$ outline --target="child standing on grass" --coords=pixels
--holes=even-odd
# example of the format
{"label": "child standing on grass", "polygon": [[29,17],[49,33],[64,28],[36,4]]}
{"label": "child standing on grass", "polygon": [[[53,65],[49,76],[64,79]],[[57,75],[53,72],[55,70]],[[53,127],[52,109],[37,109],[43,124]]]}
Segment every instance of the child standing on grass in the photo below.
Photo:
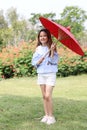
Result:
{"label": "child standing on grass", "polygon": [[38,41],[36,50],[34,54],[33,55],[32,61],[32,65],[36,67],[37,68],[38,78],[38,83],[40,86],[43,98],[44,110],[45,114],[41,120],[41,122],[43,122],[49,124],[49,125],[54,123],[56,122],[55,118],[53,114],[52,95],[53,89],[55,85],[56,77],[56,73],[58,70],[58,54],[56,48],[56,46],[53,42],[52,44],[52,40],[50,32],[46,29],[41,29],[39,32],[38,37]]}

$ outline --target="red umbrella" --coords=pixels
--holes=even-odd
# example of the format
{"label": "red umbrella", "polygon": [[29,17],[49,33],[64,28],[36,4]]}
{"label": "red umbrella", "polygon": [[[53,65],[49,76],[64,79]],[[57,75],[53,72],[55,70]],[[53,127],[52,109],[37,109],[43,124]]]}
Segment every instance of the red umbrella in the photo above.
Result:
{"label": "red umbrella", "polygon": [[68,27],[66,28],[54,22],[43,17],[41,17],[39,18],[44,27],[48,29],[53,36],[55,37],[63,44],[76,53],[82,56],[84,55],[84,53],[76,39],[75,39],[73,35],[70,31],[70,28]]}

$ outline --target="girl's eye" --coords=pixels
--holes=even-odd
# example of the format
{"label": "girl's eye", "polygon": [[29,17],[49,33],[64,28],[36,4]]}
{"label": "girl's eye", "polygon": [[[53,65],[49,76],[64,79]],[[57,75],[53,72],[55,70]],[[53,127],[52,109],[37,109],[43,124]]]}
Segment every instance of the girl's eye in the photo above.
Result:
{"label": "girl's eye", "polygon": [[45,35],[43,36],[39,36],[42,37],[48,37]]}

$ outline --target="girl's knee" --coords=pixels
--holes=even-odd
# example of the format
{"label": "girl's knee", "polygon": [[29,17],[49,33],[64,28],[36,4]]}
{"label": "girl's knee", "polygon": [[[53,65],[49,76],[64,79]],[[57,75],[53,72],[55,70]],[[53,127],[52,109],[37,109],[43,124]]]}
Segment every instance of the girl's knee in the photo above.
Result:
{"label": "girl's knee", "polygon": [[49,101],[50,99],[51,101],[51,96],[49,95],[43,95],[43,100]]}
{"label": "girl's knee", "polygon": [[45,95],[43,95],[43,99],[45,100]]}
{"label": "girl's knee", "polygon": [[50,95],[46,95],[45,98],[48,102],[51,98]]}

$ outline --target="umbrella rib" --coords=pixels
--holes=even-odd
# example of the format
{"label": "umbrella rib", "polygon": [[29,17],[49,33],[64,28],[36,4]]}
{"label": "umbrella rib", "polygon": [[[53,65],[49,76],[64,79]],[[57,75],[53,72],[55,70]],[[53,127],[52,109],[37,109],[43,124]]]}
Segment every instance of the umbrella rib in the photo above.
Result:
{"label": "umbrella rib", "polygon": [[58,39],[59,41],[69,39],[71,38],[68,36],[64,37],[58,37]]}

